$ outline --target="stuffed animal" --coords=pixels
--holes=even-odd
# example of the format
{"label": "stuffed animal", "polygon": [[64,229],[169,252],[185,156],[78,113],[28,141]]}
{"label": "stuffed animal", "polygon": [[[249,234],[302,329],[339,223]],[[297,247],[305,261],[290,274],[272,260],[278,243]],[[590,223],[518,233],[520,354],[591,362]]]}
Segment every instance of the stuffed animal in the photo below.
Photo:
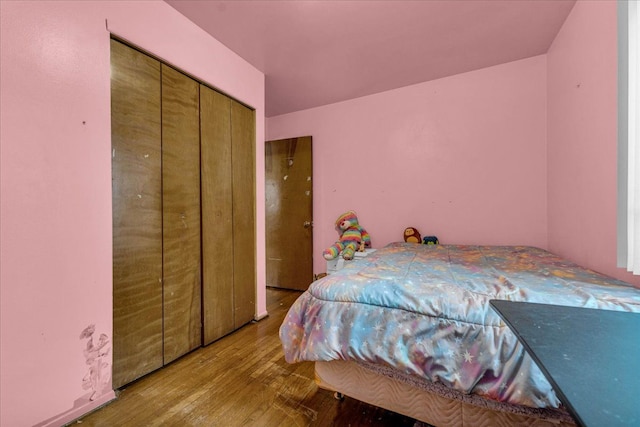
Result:
{"label": "stuffed animal", "polygon": [[336,230],[340,236],[339,240],[323,252],[323,257],[327,260],[335,259],[342,251],[342,257],[346,260],[352,260],[356,251],[364,251],[365,246],[370,247],[371,243],[370,236],[366,230],[359,225],[356,213],[352,211],[348,211],[338,217],[335,223]]}
{"label": "stuffed animal", "polygon": [[409,227],[405,229],[404,234],[404,240],[405,242],[414,243],[418,243],[418,244],[422,243],[421,235],[417,229],[413,227]]}
{"label": "stuffed animal", "polygon": [[435,236],[425,236],[423,240],[423,244],[430,245],[438,245],[439,243],[439,241],[437,237]]}

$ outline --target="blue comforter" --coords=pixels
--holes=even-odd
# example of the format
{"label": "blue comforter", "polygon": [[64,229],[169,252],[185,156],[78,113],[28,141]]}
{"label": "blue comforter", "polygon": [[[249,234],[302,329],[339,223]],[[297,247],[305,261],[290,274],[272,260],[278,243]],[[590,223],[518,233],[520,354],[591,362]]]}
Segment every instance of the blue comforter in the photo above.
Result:
{"label": "blue comforter", "polygon": [[314,282],[291,307],[280,329],[280,336],[287,362],[346,360],[383,364],[410,375],[441,383],[464,393],[473,393],[499,401],[535,407],[558,407],[560,403],[547,380],[514,335],[489,306],[490,298],[640,312],[640,291],[627,284],[585,269],[540,249],[529,247],[471,246],[453,245],[423,245],[407,243],[393,243],[331,275]]}

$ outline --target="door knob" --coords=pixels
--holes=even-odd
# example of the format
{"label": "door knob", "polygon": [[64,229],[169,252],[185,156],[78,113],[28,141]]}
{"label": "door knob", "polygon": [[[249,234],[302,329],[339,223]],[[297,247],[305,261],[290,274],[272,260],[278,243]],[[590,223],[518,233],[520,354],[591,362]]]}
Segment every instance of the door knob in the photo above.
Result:
{"label": "door knob", "polygon": [[308,228],[311,227],[312,223],[309,221],[305,221],[303,224],[304,228]]}

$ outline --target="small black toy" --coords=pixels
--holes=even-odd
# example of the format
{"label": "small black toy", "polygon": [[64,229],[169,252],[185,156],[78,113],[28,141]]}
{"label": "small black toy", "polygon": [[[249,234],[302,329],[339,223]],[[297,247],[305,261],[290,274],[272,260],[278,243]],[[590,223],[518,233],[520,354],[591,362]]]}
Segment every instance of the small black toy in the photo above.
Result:
{"label": "small black toy", "polygon": [[435,236],[425,236],[423,239],[423,244],[428,245],[435,245],[439,244],[439,241],[437,237]]}

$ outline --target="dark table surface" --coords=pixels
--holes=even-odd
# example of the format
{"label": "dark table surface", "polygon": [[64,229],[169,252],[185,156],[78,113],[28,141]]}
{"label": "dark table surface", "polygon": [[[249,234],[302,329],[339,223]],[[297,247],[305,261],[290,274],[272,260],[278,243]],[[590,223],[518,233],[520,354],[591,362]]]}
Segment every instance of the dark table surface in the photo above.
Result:
{"label": "dark table surface", "polygon": [[640,426],[640,313],[496,300],[489,302],[514,333],[551,383],[559,398],[566,406],[579,425],[591,427],[608,426]]}

